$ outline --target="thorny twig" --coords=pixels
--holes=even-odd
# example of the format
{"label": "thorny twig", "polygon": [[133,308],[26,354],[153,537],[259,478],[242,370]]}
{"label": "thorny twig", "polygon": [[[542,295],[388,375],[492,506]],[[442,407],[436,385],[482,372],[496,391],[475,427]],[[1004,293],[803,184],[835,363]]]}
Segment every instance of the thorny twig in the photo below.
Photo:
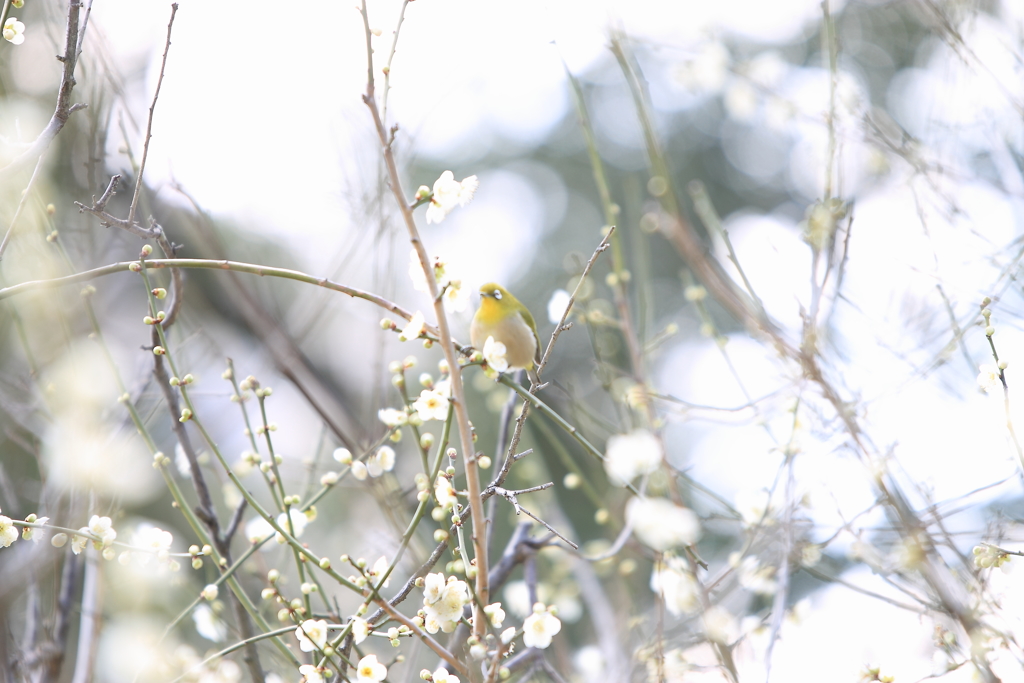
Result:
{"label": "thorny twig", "polygon": [[550,482],[545,484],[519,490],[510,490],[497,486],[488,487],[488,491],[492,491],[496,494],[502,496],[512,504],[517,514],[524,513],[542,525],[573,548],[574,550],[578,550],[579,546],[565,537],[546,522],[532,513],[528,510],[519,504],[517,495],[542,490],[552,487],[553,483]]}

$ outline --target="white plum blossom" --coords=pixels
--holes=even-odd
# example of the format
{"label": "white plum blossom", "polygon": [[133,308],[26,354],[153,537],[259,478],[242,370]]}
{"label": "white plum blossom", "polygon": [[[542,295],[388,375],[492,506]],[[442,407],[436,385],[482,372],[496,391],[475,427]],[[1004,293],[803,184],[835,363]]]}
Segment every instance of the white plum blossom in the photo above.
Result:
{"label": "white plum blossom", "polygon": [[305,683],[323,683],[323,677],[319,669],[315,666],[306,664],[299,667],[299,673],[302,674]]}
{"label": "white plum blossom", "polygon": [[775,577],[776,571],[774,567],[767,565],[761,566],[756,557],[747,555],[739,565],[739,582],[742,587],[754,593],[765,596],[772,596],[777,592],[778,586]]}
{"label": "white plum blossom", "polygon": [[436,633],[439,629],[446,633],[450,633],[454,630],[462,616],[464,606],[469,602],[468,584],[450,575],[446,581],[442,572],[433,574],[428,574],[424,579],[424,597],[425,629],[431,634]]}
{"label": "white plum blossom", "polygon": [[[76,534],[72,539],[72,550],[75,555],[80,554],[85,548],[90,539],[86,536],[81,534]],[[84,532],[88,531],[88,527],[83,527],[80,531]]]}
{"label": "white plum blossom", "polygon": [[[27,526],[22,528],[22,537],[26,540],[31,540],[36,544],[40,539],[39,531],[45,533],[45,529],[41,529]],[[49,517],[41,517],[35,518],[35,515],[31,515],[25,520],[27,521],[42,525],[49,523]],[[0,542],[0,547],[6,547],[1,544]]]}
{"label": "white plum blossom", "polygon": [[391,408],[385,408],[378,411],[378,419],[385,425],[389,427],[399,427],[408,423],[408,414],[403,410]]}
{"label": "white plum blossom", "polygon": [[0,547],[8,547],[18,540],[19,534],[18,530],[13,524],[13,520],[6,516],[0,515]]}
{"label": "white plum blossom", "polygon": [[413,402],[413,407],[417,412],[420,419],[424,422],[431,420],[445,421],[448,415],[449,401],[447,389],[447,384],[443,392],[439,382],[434,389],[424,389],[417,400]]}
{"label": "white plum blossom", "polygon": [[[133,538],[133,545],[148,550],[155,555],[161,560],[167,559],[167,555],[173,542],[173,535],[169,532],[148,524],[143,524],[138,527],[135,532]],[[150,556],[148,553],[141,556],[144,563],[148,561]]]}
{"label": "white plum blossom", "polygon": [[364,481],[368,475],[368,469],[366,464],[361,461],[356,461],[351,464],[351,473],[354,478],[360,481]]}
{"label": "white plum blossom", "polygon": [[[386,556],[381,556],[367,572],[368,576],[376,580],[387,572],[389,567],[389,563]],[[382,587],[388,587],[390,580],[390,576],[384,583]]]}
{"label": "white plum blossom", "polygon": [[561,630],[561,621],[551,613],[550,608],[546,608],[542,603],[536,603],[534,607],[534,611],[524,622],[523,642],[526,647],[535,647],[541,649],[547,648],[550,644],[553,636]]}
{"label": "white plum blossom", "polygon": [[457,206],[465,206],[472,198],[479,185],[479,181],[475,175],[470,176],[459,182],[455,181],[453,173],[447,170],[434,182],[429,205],[426,211],[426,223],[439,223]]}
{"label": "white plum blossom", "polygon": [[440,507],[446,509],[452,509],[457,501],[457,494],[450,480],[443,475],[439,475],[435,485],[435,497]]}
{"label": "white plum blossom", "polygon": [[981,544],[973,548],[974,563],[977,568],[982,569],[994,567],[1000,567],[1011,559],[1006,552],[995,546],[988,544]]}
{"label": "white plum blossom", "polygon": [[736,622],[734,618],[726,609],[716,605],[711,607],[705,611],[703,615],[705,628],[709,639],[717,643],[728,644],[735,640],[738,635],[738,631]]}
{"label": "white plum blossom", "polygon": [[470,300],[470,293],[462,284],[461,280],[452,280],[447,283],[443,293],[443,301],[447,309],[454,312],[463,312],[467,307]]}
{"label": "white plum blossom", "polygon": [[275,532],[272,526],[262,517],[256,517],[246,524],[245,531],[246,538],[252,543],[258,543],[275,534]]}
{"label": "white plum blossom", "polygon": [[352,620],[352,630],[353,640],[356,645],[360,644],[368,637],[370,630],[367,620],[355,616]]}
{"label": "white plum blossom", "polygon": [[352,453],[347,448],[339,447],[333,451],[332,457],[341,464],[346,465],[351,465],[353,460]]}
{"label": "white plum blossom", "polygon": [[658,468],[662,461],[662,451],[661,444],[655,436],[645,429],[639,429],[626,434],[612,436],[608,439],[604,464],[607,473],[612,482],[618,485],[625,486],[638,476],[651,473]]}
{"label": "white plum blossom", "polygon": [[644,543],[655,550],[664,551],[674,547],[690,545],[700,537],[700,527],[697,515],[690,510],[679,506],[664,498],[634,498],[628,503],[626,513],[627,519],[637,537]]}
{"label": "white plum blossom", "polygon": [[[282,513],[278,516],[277,521],[278,526],[287,531],[295,538],[301,537],[310,519],[302,512],[294,508],[290,510],[288,515]],[[285,543],[285,539],[279,532],[276,536],[277,542],[281,544]],[[288,523],[290,517],[291,523],[291,530]]]}
{"label": "white plum blossom", "polygon": [[698,584],[682,560],[670,553],[665,553],[662,561],[656,564],[651,576],[650,585],[652,591],[661,595],[666,607],[672,615],[678,616],[695,611],[699,607],[698,598]]}
{"label": "white plum blossom", "polygon": [[6,21],[3,28],[3,38],[15,45],[19,45],[23,43],[25,39],[24,34],[25,24],[13,17],[9,17]]}
{"label": "white plum blossom", "polygon": [[558,289],[553,292],[547,306],[547,312],[549,321],[553,324],[558,324],[561,320],[571,299],[569,292],[563,289]]}
{"label": "white plum blossom", "polygon": [[996,366],[989,364],[982,364],[979,368],[980,371],[977,380],[978,385],[981,390],[986,393],[990,393],[994,390],[1002,388],[1002,382],[1000,376],[1000,371]]}
{"label": "white plum blossom", "polygon": [[488,336],[484,344],[482,351],[485,360],[490,368],[499,372],[503,372],[507,371],[509,366],[506,357],[507,350],[505,344],[496,341],[492,336]]}
{"label": "white plum blossom", "polygon": [[460,683],[460,679],[453,674],[451,674],[444,668],[440,668],[433,672],[432,677],[433,683]]}
{"label": "white plum blossom", "polygon": [[387,669],[384,664],[379,663],[375,655],[368,655],[359,660],[356,670],[357,678],[357,683],[378,683],[386,678],[387,674]]}
{"label": "white plum blossom", "polygon": [[742,517],[744,524],[749,527],[761,525],[769,526],[774,524],[775,520],[772,515],[774,511],[771,505],[770,492],[765,489],[752,490],[748,489],[739,492],[735,497],[735,507]]}
{"label": "white plum blossom", "polygon": [[493,628],[500,629],[503,624],[506,615],[504,611],[501,607],[501,603],[497,602],[487,606],[484,608],[484,612]]}
{"label": "white plum blossom", "polygon": [[300,648],[303,652],[311,652],[315,650],[321,650],[326,646],[328,634],[328,626],[326,620],[306,620],[295,630],[295,634],[299,642]]}
{"label": "white plum blossom", "polygon": [[405,341],[418,338],[423,332],[425,328],[425,319],[422,312],[416,311],[406,326],[399,335],[399,341]]}
{"label": "white plum blossom", "polygon": [[395,462],[395,451],[388,446],[383,446],[366,460],[367,473],[372,477],[376,478],[381,476],[386,471],[390,471],[394,468]]}
{"label": "white plum blossom", "polygon": [[[447,308],[452,311],[459,312],[464,311],[470,301],[470,292],[462,286],[462,280],[455,273],[450,264],[439,256],[435,256],[432,262],[431,267],[438,289],[443,291],[443,300]],[[420,261],[418,252],[413,248],[410,255],[409,275],[413,283],[414,289],[429,295],[430,291],[429,283]]]}
{"label": "white plum blossom", "polygon": [[93,515],[90,519],[89,525],[87,530],[93,534],[101,538],[97,545],[97,549],[109,547],[113,543],[118,533],[112,528],[112,522],[110,517],[101,517],[97,515]]}

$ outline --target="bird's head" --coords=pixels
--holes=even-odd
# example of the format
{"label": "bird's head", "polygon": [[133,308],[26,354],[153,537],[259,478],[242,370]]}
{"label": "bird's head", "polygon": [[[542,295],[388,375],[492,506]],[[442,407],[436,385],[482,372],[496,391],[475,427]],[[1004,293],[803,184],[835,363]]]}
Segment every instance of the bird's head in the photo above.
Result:
{"label": "bird's head", "polygon": [[480,292],[483,302],[489,299],[495,302],[500,302],[508,300],[509,294],[505,288],[498,284],[491,282],[483,285],[480,289]]}

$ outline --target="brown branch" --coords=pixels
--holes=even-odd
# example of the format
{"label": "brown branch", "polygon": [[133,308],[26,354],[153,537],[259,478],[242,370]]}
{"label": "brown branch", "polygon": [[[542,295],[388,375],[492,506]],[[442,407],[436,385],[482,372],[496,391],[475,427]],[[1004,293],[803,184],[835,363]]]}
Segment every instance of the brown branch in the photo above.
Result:
{"label": "brown branch", "polygon": [[71,104],[71,94],[76,82],[74,75],[79,55],[79,19],[81,4],[79,0],[69,0],[64,52],[64,56],[57,56],[58,61],[63,63],[61,82],[59,87],[55,111],[47,125],[32,144],[21,154],[0,170],[0,182],[5,181],[10,176],[19,171],[24,167],[37,161],[62,129],[74,112],[86,107],[86,104]]}
{"label": "brown branch", "polygon": [[452,397],[455,415],[459,430],[463,461],[466,477],[469,507],[472,511],[472,541],[474,548],[473,563],[466,571],[475,572],[475,592],[479,603],[474,602],[474,634],[482,639],[486,630],[484,614],[478,604],[489,604],[488,566],[486,517],[483,509],[477,459],[469,418],[461,370],[458,361],[460,350],[453,342],[436,278],[429,276],[432,272],[431,262],[419,234],[410,204],[406,201],[389,134],[381,117],[375,98],[372,61],[371,35],[365,1],[361,5],[368,59],[368,82],[363,101],[369,108],[379,138],[391,188],[427,281],[437,321],[439,342],[449,366]]}

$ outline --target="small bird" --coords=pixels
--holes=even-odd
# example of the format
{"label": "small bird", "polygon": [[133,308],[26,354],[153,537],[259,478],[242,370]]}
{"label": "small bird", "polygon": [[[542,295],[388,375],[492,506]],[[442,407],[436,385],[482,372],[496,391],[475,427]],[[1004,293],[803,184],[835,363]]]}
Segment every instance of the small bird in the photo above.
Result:
{"label": "small bird", "polygon": [[503,287],[495,283],[487,283],[480,288],[481,303],[472,320],[470,331],[472,345],[482,351],[489,336],[506,347],[505,356],[509,369],[526,369],[533,383],[540,383],[535,369],[540,360],[540,344],[534,319],[527,308]]}

